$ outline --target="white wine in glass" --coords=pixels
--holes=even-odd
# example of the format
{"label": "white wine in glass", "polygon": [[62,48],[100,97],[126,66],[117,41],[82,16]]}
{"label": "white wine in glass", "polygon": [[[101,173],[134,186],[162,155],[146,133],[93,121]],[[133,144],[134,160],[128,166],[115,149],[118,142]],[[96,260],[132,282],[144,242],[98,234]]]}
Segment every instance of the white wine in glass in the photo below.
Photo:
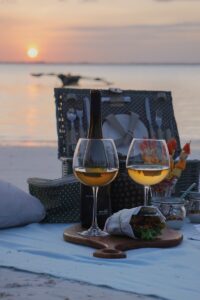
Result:
{"label": "white wine in glass", "polygon": [[119,167],[118,154],[114,143],[112,139],[79,139],[75,151],[73,159],[73,171],[78,180],[83,184],[92,187],[93,195],[93,210],[92,223],[91,227],[87,230],[80,233],[81,235],[86,236],[104,236],[109,235],[98,227],[97,220],[97,199],[98,191],[99,187],[107,185],[113,181],[117,175]]}
{"label": "white wine in glass", "polygon": [[158,183],[165,179],[169,172],[170,163],[168,149],[165,140],[143,139],[133,139],[128,152],[126,163],[127,170],[129,175],[132,180],[144,186],[144,205],[146,206],[148,201],[148,197],[149,191],[150,186]]}
{"label": "white wine in glass", "polygon": [[93,186],[103,186],[109,184],[116,176],[118,172],[118,169],[114,168],[83,168],[79,167],[81,168],[75,168],[74,171],[75,176],[78,178],[80,182],[86,185]]}

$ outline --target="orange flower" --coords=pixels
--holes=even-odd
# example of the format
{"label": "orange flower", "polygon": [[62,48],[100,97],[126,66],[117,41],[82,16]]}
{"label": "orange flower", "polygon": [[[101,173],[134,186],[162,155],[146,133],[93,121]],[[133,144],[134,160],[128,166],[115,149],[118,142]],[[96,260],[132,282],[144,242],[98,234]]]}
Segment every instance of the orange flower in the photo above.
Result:
{"label": "orange flower", "polygon": [[191,152],[190,147],[190,143],[186,143],[183,148],[183,150],[188,156]]}
{"label": "orange flower", "polygon": [[177,147],[177,143],[175,139],[173,138],[174,139],[170,139],[167,143],[168,150],[170,155],[173,155]]}

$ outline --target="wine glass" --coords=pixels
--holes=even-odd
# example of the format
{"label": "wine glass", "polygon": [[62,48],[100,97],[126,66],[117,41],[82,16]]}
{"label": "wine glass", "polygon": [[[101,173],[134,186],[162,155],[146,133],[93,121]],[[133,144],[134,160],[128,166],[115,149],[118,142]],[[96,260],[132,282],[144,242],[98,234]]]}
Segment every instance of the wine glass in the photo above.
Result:
{"label": "wine glass", "polygon": [[126,166],[128,173],[132,180],[140,184],[144,185],[144,206],[147,206],[148,202],[148,198],[150,186],[156,184],[160,182],[168,175],[170,167],[170,162],[168,149],[165,140],[147,139],[133,139],[130,145],[128,153],[126,162]]}
{"label": "wine glass", "polygon": [[78,233],[84,236],[105,236],[109,234],[105,232],[98,227],[97,218],[97,198],[98,190],[100,186],[104,186],[110,183],[114,180],[117,175],[119,167],[119,163],[117,151],[114,143],[112,139],[94,139],[80,138],[78,142],[74,153],[73,162],[73,171],[78,180],[83,184],[87,185],[92,187],[93,195],[93,206],[92,225],[88,230]]}

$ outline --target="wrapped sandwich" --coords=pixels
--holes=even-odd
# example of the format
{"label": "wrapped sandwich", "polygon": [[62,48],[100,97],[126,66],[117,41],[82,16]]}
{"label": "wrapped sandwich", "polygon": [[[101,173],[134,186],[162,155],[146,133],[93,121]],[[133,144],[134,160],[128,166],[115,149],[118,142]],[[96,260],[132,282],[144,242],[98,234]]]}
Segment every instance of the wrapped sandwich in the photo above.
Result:
{"label": "wrapped sandwich", "polygon": [[126,235],[132,238],[139,239],[148,240],[152,240],[157,238],[161,235],[163,230],[165,226],[165,218],[162,214],[156,207],[152,206],[141,206],[130,209],[124,209],[119,211],[108,218],[105,224],[104,230],[108,232],[109,234],[114,235]]}

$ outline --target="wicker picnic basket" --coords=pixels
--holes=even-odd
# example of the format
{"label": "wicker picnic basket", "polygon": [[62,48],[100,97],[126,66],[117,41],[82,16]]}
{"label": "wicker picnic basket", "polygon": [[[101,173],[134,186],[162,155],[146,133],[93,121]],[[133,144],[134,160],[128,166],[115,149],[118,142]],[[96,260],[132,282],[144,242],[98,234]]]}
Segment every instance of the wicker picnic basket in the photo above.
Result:
{"label": "wicker picnic basket", "polygon": [[[171,92],[156,91],[112,90],[102,90],[102,117],[103,123],[110,114],[118,115],[123,114],[128,114],[132,111],[139,115],[140,120],[150,133],[149,125],[145,109],[145,99],[148,97],[151,111],[153,131],[157,132],[157,125],[155,121],[156,113],[157,109],[162,109],[163,113],[162,128],[165,139],[167,132],[176,139],[178,146],[176,156],[178,156],[181,148],[179,135],[173,107]],[[72,173],[72,161],[75,145],[70,140],[71,135],[70,128],[71,123],[67,116],[69,109],[73,107],[77,111],[81,111],[82,133],[86,136],[89,123],[89,105],[90,89],[55,88],[56,117],[58,142],[58,157],[62,162],[62,178],[68,178]],[[61,183],[54,186],[52,181],[50,186],[43,186],[39,185],[37,180],[28,179],[29,189],[31,194],[39,198],[47,210],[47,216],[44,222],[65,222],[78,221],[80,214],[80,184],[77,182],[66,182],[66,185]],[[112,213],[121,209],[134,207],[143,204],[143,188],[131,180],[128,175],[125,166],[126,153],[119,153],[120,167],[119,173],[115,181],[111,183],[111,199]],[[176,186],[176,195],[179,195],[181,191],[185,190],[191,183],[196,182],[195,190],[198,190],[200,162],[196,160],[191,160],[187,162],[187,168],[183,173]],[[75,142],[80,136],[80,118],[76,118],[74,122],[75,136]],[[76,216],[67,212],[71,209],[68,205],[71,201],[73,196],[74,201]],[[54,207],[50,210],[49,206],[54,201],[61,204],[59,207],[60,213]],[[74,192],[72,196],[70,192],[72,188]],[[106,135],[104,131],[104,137],[111,137]]]}

